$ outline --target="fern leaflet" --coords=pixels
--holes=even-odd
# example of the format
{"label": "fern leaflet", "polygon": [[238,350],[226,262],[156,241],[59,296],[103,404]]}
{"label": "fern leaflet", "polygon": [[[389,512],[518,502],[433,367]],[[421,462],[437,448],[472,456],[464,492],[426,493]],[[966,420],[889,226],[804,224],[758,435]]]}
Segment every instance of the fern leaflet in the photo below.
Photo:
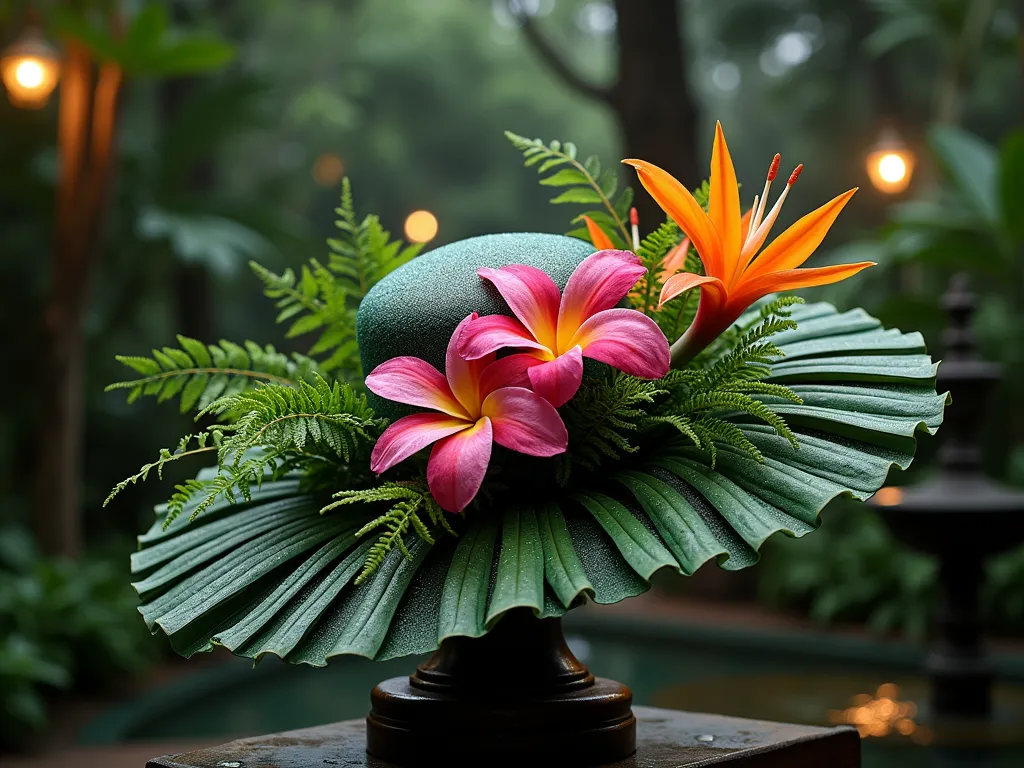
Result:
{"label": "fern leaflet", "polygon": [[133,402],[141,396],[156,396],[160,403],[180,395],[180,409],[183,414],[196,406],[201,410],[220,397],[239,393],[262,381],[293,386],[315,374],[318,365],[309,358],[295,353],[290,357],[277,351],[271,344],[262,347],[249,340],[240,345],[225,340],[210,345],[179,335],[179,348],[166,346],[159,350],[153,349],[152,357],[134,356],[116,356],[118,361],[140,374],[141,378],[113,383],[104,390],[129,389],[128,402]]}
{"label": "fern leaflet", "polygon": [[341,202],[336,211],[338,236],[327,240],[330,251],[326,265],[313,258],[297,272],[288,268],[279,275],[252,261],[250,266],[263,283],[265,296],[274,300],[280,323],[291,321],[285,336],[291,338],[318,331],[319,335],[308,351],[309,356],[316,358],[321,371],[333,373],[351,381],[359,381],[362,375],[355,333],[357,308],[367,292],[385,276],[417,255],[422,246],[391,239],[390,233],[382,228],[378,216],[372,215],[359,219],[355,211],[350,181],[346,177],[342,182]]}
{"label": "fern leaflet", "polygon": [[[540,184],[547,186],[564,187],[563,191],[549,202],[556,204],[572,203],[589,205],[598,204],[602,208],[585,212],[612,240],[619,248],[629,248],[631,242],[626,223],[634,192],[627,186],[618,192],[618,173],[616,169],[602,170],[599,158],[590,155],[581,163],[577,158],[577,149],[574,143],[554,141],[547,143],[539,139],[531,139],[506,131],[505,136],[524,155],[526,167],[539,164],[537,169],[541,177]],[[590,242],[586,227],[571,230],[567,234]],[[556,168],[554,173],[544,175]]]}
{"label": "fern leaflet", "polygon": [[412,558],[404,539],[410,528],[421,540],[430,545],[435,543],[434,535],[421,516],[425,514],[430,524],[436,528],[440,528],[452,535],[457,535],[446,520],[444,512],[432,497],[423,481],[389,482],[367,489],[341,491],[334,494],[335,501],[324,507],[321,512],[326,512],[344,505],[360,503],[379,504],[390,504],[389,510],[367,523],[355,535],[360,537],[374,531],[381,531],[368,553],[364,566],[354,583],[361,584],[376,571],[393,548],[397,547],[406,558]]}

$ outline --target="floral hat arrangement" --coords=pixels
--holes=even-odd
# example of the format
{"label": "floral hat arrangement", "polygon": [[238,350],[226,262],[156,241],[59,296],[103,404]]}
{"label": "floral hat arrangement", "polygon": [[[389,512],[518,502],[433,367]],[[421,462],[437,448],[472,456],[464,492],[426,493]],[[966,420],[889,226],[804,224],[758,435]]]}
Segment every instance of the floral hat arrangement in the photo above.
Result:
{"label": "floral hat arrangement", "polygon": [[120,357],[140,377],[111,386],[168,400],[216,421],[117,486],[110,496],[171,463],[205,454],[209,467],[177,487],[131,560],[144,619],[186,656],[218,646],[257,660],[266,654],[318,666],[343,653],[381,659],[435,650],[446,637],[484,635],[511,609],[529,608],[538,617],[556,617],[588,601],[610,604],[644,592],[662,567],[687,576],[712,559],[725,570],[752,566],[765,539],[778,532],[799,537],[814,531],[823,505],[840,495],[866,499],[883,484],[890,469],[911,464],[917,432],[938,429],[946,398],[935,391],[935,371],[920,334],[888,329],[860,309],[843,312],[780,293],[847,279],[870,263],[803,268],[855,191],[844,192],[768,241],[800,165],[770,209],[767,201],[781,161],[776,154],[762,191],[744,213],[724,134],[717,126],[709,182],[693,192],[650,162],[626,160],[667,218],[641,239],[630,188],[618,190],[616,169],[602,170],[596,157],[578,160],[575,145],[508,136],[547,186],[562,188],[552,202],[587,205],[569,236],[513,233],[472,238],[427,252],[391,239],[375,216],[357,217],[346,180],[329,257],[279,275],[253,264],[291,338],[316,334],[307,355],[288,355],[252,342],[207,344],[183,337],[147,357]]}

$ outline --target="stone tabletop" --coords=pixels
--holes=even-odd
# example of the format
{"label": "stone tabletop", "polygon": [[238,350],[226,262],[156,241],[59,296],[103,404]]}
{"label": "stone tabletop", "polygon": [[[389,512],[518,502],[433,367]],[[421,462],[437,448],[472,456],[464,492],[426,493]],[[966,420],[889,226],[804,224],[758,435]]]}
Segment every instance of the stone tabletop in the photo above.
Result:
{"label": "stone tabletop", "polygon": [[[826,728],[777,723],[644,707],[633,707],[638,720],[637,753],[626,760],[612,764],[608,768],[793,768],[860,768],[860,745],[857,732],[849,727]],[[242,739],[218,746],[152,759],[146,768],[365,768],[386,768],[387,764],[365,755],[365,721],[353,720],[312,728]],[[476,765],[488,766],[496,764],[495,755],[481,755]],[[539,759],[533,768],[544,764]]]}

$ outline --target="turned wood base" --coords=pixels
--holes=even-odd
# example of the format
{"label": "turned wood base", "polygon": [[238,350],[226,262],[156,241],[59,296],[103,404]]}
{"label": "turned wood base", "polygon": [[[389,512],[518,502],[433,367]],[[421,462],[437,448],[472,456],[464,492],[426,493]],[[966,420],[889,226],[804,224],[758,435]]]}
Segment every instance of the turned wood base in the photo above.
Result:
{"label": "turned wood base", "polygon": [[487,755],[487,765],[525,765],[538,755],[560,766],[596,766],[632,756],[636,748],[636,721],[631,710],[631,693],[623,684],[599,678],[589,686],[561,694],[513,699],[463,697],[417,689],[408,678],[396,678],[379,683],[371,697],[373,707],[367,719],[367,751],[374,757],[405,766],[474,762],[479,765],[480,755]]}
{"label": "turned wood base", "polygon": [[410,677],[383,681],[371,693],[371,710],[367,718],[367,751],[373,757],[410,767],[428,762],[455,764],[487,754],[489,765],[522,765],[538,754],[566,766],[593,766],[621,760],[633,754],[636,748],[636,721],[631,710],[632,694],[626,686],[611,680],[597,679],[572,655],[565,642],[559,619],[538,620],[528,611],[514,611],[503,617],[489,634],[480,638],[453,638],[444,642],[439,650]]}

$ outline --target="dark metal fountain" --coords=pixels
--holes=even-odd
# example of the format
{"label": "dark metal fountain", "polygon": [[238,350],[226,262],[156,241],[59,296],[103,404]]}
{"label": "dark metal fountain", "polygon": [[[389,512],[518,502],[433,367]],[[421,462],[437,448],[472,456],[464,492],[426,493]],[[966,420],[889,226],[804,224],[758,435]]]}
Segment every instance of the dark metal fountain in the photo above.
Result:
{"label": "dark metal fountain", "polygon": [[970,323],[977,303],[965,274],[953,276],[942,301],[951,321],[943,336],[945,356],[939,368],[937,390],[948,390],[953,398],[940,433],[941,444],[937,472],[925,483],[905,489],[895,504],[875,503],[895,536],[917,550],[938,557],[940,596],[933,648],[925,667],[931,683],[931,715],[933,722],[973,720],[983,721],[992,715],[993,665],[985,649],[980,597],[985,558],[1019,545],[1024,539],[1024,494],[1003,488],[983,473],[978,436],[992,391],[1002,376],[999,365],[980,359]]}

